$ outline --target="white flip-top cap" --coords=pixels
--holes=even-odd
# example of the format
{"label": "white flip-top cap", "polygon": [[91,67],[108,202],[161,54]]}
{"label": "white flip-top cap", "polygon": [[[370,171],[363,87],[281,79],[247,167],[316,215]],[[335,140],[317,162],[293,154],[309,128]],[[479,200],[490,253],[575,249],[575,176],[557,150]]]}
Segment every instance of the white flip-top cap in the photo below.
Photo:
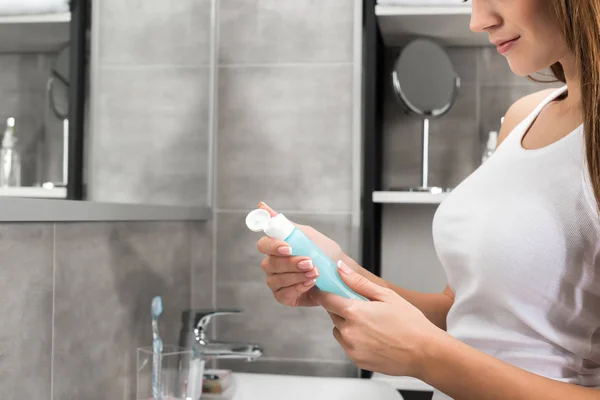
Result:
{"label": "white flip-top cap", "polygon": [[255,232],[263,232],[270,237],[281,240],[285,240],[293,231],[295,227],[283,214],[279,214],[274,217],[270,217],[270,215],[266,210],[260,209],[256,209],[249,213],[246,218],[246,224],[249,229]]}
{"label": "white flip-top cap", "polygon": [[263,209],[256,209],[247,214],[245,221],[247,226],[251,231],[256,232],[264,232],[268,225],[271,218],[269,212]]}

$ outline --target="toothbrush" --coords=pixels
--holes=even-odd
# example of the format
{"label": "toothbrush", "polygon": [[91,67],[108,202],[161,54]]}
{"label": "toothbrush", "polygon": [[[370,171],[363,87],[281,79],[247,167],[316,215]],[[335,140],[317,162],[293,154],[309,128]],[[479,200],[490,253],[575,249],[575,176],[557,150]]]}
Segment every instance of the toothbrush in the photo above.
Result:
{"label": "toothbrush", "polygon": [[153,340],[153,358],[152,381],[152,391],[154,400],[162,400],[162,391],[160,379],[161,377],[161,354],[163,350],[163,343],[159,336],[158,325],[158,317],[163,313],[163,307],[162,300],[160,296],[153,297],[151,308]]}

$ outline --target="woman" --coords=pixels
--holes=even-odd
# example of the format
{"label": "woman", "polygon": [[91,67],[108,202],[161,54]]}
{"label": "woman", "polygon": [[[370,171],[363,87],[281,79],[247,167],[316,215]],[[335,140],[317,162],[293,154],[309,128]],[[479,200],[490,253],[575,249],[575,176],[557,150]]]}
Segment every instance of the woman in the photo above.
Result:
{"label": "woman", "polygon": [[495,155],[457,187],[439,207],[433,221],[434,245],[450,283],[442,294],[423,294],[400,288],[369,273],[342,252],[338,245],[310,227],[300,227],[335,260],[339,260],[339,274],[349,287],[373,301],[369,302],[350,300],[312,289],[319,269],[307,258],[290,256],[291,250],[284,242],[262,237],[257,248],[266,255],[262,266],[267,275],[267,283],[278,301],[289,306],[322,306],[328,311],[335,326],[333,335],[359,367],[386,374],[418,377],[439,390],[433,398],[476,399],[600,399],[600,370],[600,172],[600,0],[473,0],[471,30],[487,33],[517,75],[528,75],[549,67],[565,85],[562,89],[544,91],[522,98],[507,110]]}

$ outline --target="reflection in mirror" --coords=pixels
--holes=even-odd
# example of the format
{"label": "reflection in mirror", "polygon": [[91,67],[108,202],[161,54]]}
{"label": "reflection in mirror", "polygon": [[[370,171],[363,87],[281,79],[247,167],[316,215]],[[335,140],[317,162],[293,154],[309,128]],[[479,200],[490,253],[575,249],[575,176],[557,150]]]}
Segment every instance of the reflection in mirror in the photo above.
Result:
{"label": "reflection in mirror", "polygon": [[[68,81],[68,70],[64,72],[62,57],[68,58],[68,46],[63,43],[60,50],[55,49],[52,53],[27,53],[0,54],[1,71],[0,88],[3,94],[2,108],[0,112],[0,195],[16,197],[66,198],[66,188],[63,173],[67,154],[63,123],[68,109],[65,98]],[[56,81],[60,70],[61,87],[54,94],[58,114],[51,109],[51,82]]]}
{"label": "reflection in mirror", "polygon": [[460,79],[456,73],[450,60],[444,49],[433,41],[426,39],[414,39],[402,50],[395,63],[392,75],[392,84],[397,98],[407,113],[422,119],[422,178],[420,187],[401,188],[400,191],[416,191],[438,193],[449,189],[444,189],[437,187],[428,187],[429,127],[430,119],[441,117],[451,109],[457,96],[460,85]]}
{"label": "reflection in mirror", "polygon": [[[122,5],[136,10],[135,15],[115,13],[117,3],[97,0],[55,0],[60,7],[42,12],[34,7],[23,7],[22,15],[5,16],[0,5],[0,103],[0,163],[0,195],[24,197],[65,198],[98,202],[203,207],[210,204],[211,154],[215,64],[215,1],[202,1],[190,6],[191,13],[169,13],[169,22],[154,18],[163,5],[151,3],[147,6]],[[157,22],[173,27],[171,34],[165,34]]]}
{"label": "reflection in mirror", "polygon": [[[89,111],[90,117],[85,139],[86,200],[97,202],[176,206],[206,207],[209,202],[210,136],[214,87],[214,34],[213,1],[195,1],[191,13],[166,13],[165,19],[157,27],[156,10],[166,7],[166,2],[140,7],[123,5],[124,9],[135,9],[135,15],[115,13],[115,2],[92,1],[91,30]],[[167,33],[163,32],[162,25],[173,27]]]}
{"label": "reflection in mirror", "polygon": [[62,174],[64,157],[68,152],[64,150],[68,144],[63,142],[63,122],[66,112],[58,116],[51,110],[49,79],[59,71],[62,82],[68,85],[69,71],[62,66],[68,66],[68,48],[70,41],[71,9],[81,3],[67,0],[47,1],[13,1],[0,3],[0,94],[0,196],[51,198],[67,198],[67,192]]}
{"label": "reflection in mirror", "polygon": [[49,78],[47,87],[48,95],[48,105],[55,118],[62,122],[62,139],[63,147],[62,168],[61,181],[48,181],[43,184],[43,188],[50,189],[59,187],[65,188],[68,182],[68,160],[69,126],[68,122],[69,102],[69,80],[70,76],[69,71],[69,52],[70,48],[67,44],[58,54],[54,61],[54,64]]}

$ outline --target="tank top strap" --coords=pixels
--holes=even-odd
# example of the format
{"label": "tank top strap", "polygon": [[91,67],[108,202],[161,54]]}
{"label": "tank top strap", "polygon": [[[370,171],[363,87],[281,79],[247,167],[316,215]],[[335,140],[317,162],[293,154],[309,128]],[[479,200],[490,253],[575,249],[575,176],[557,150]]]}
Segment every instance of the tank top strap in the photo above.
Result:
{"label": "tank top strap", "polygon": [[513,129],[507,136],[504,142],[511,142],[512,144],[520,147],[522,138],[529,129],[535,120],[539,115],[545,106],[563,94],[567,91],[567,85],[564,85],[551,93],[540,102],[536,107],[529,115],[513,128]]}

